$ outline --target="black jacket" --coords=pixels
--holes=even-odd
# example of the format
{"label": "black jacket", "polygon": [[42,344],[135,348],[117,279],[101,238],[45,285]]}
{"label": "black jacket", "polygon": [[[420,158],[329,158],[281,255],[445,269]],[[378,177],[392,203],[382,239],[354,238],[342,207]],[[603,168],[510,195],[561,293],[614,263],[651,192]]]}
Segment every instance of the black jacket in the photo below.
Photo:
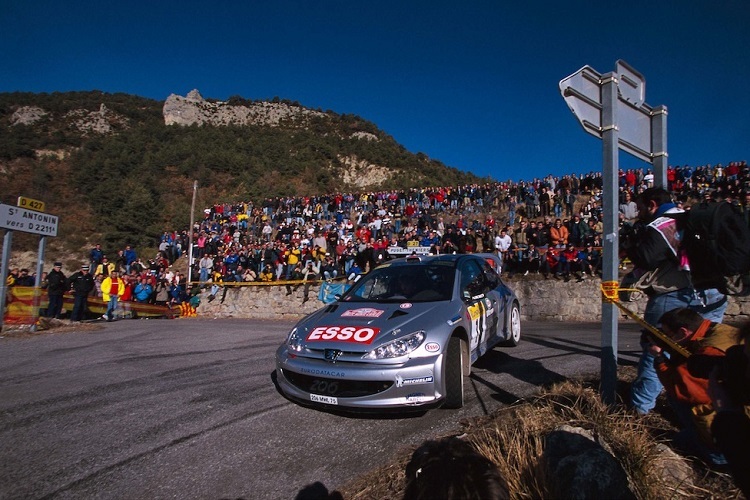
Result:
{"label": "black jacket", "polygon": [[93,276],[89,273],[84,274],[79,271],[69,277],[67,283],[67,289],[72,288],[76,295],[87,295],[94,289],[95,285]]}
{"label": "black jacket", "polygon": [[66,290],[66,276],[60,271],[53,269],[48,275],[47,279],[48,283],[47,291],[49,295],[63,295]]}

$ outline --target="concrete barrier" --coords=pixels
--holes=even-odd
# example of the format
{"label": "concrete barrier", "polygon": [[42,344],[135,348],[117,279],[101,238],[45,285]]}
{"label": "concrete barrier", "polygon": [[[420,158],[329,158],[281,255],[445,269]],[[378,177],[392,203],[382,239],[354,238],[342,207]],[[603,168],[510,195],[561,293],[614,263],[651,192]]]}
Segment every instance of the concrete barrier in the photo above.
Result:
{"label": "concrete barrier", "polygon": [[[546,280],[537,275],[524,277],[519,276],[506,280],[520,298],[522,320],[543,321],[601,321],[601,281],[597,278],[590,278],[578,284],[574,279],[568,282],[551,278]],[[323,303],[317,300],[319,285],[310,286],[308,301],[304,301],[304,287],[300,286],[288,296],[285,285],[226,287],[226,295],[222,288],[213,300],[209,301],[209,290],[203,290],[201,304],[197,311],[198,317],[222,317],[285,320],[296,320],[322,307]],[[750,297],[730,297],[725,322],[740,323],[750,320]],[[642,316],[647,298],[642,294],[635,293],[632,302],[623,303],[630,309]]]}

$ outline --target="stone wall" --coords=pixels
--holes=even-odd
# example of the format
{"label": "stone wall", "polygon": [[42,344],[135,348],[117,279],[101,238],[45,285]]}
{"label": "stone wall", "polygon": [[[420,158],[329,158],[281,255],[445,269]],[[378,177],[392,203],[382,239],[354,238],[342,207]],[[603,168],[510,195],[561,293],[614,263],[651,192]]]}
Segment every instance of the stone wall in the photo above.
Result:
{"label": "stone wall", "polygon": [[[553,279],[545,280],[537,275],[506,280],[519,297],[523,320],[544,321],[601,321],[600,279],[589,279],[579,283]],[[214,300],[209,301],[209,291],[205,290],[201,296],[201,305],[198,309],[198,315],[204,317],[223,317],[283,320],[295,320],[315,311],[323,305],[317,298],[319,286],[312,286],[309,291],[309,299],[304,302],[304,290],[301,285],[288,296],[285,286],[249,285],[238,287],[227,287],[223,302],[223,289],[219,292]],[[742,322],[750,319],[750,297],[730,297],[726,318],[726,322]],[[635,310],[641,317],[646,300],[642,294],[633,301],[625,303],[629,309]]]}

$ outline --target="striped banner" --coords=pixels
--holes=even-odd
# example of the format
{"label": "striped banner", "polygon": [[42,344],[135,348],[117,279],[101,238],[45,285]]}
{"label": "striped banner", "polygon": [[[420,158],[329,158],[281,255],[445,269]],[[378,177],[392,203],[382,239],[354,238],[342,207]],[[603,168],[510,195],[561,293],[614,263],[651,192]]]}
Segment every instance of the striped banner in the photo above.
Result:
{"label": "striped banner", "polygon": [[[34,324],[34,297],[35,287],[24,287],[14,286],[7,289],[6,299],[7,303],[3,322],[8,324],[23,325],[29,325]],[[181,306],[170,307],[136,302],[120,302],[114,316],[120,318],[165,318],[174,319],[184,314]],[[107,312],[107,304],[99,297],[88,297],[88,319],[98,318]],[[41,291],[37,298],[39,310],[43,315],[46,311],[49,304],[46,292]],[[65,295],[63,299],[63,312],[70,313],[73,309],[75,298],[71,295]],[[196,316],[196,310],[192,308],[192,313],[187,316]]]}

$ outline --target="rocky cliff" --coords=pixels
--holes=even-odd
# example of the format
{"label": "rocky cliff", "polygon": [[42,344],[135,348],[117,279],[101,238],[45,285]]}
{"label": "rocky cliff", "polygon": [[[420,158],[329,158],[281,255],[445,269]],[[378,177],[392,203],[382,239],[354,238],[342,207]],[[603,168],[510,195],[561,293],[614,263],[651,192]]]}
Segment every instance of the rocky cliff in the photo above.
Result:
{"label": "rocky cliff", "polygon": [[[67,112],[58,119],[69,127],[80,132],[83,137],[100,134],[107,134],[119,129],[126,128],[129,124],[129,119],[109,109],[102,103],[97,111],[82,109],[74,109]],[[10,126],[23,125],[34,125],[49,118],[51,114],[41,107],[35,106],[19,106],[10,117]]]}
{"label": "rocky cliff", "polygon": [[184,97],[172,93],[166,100],[163,109],[164,120],[166,125],[211,125],[215,126],[230,125],[251,125],[278,126],[282,123],[304,125],[312,117],[326,117],[325,113],[281,102],[258,102],[247,105],[234,105],[224,102],[210,102],[205,100],[195,88]]}

